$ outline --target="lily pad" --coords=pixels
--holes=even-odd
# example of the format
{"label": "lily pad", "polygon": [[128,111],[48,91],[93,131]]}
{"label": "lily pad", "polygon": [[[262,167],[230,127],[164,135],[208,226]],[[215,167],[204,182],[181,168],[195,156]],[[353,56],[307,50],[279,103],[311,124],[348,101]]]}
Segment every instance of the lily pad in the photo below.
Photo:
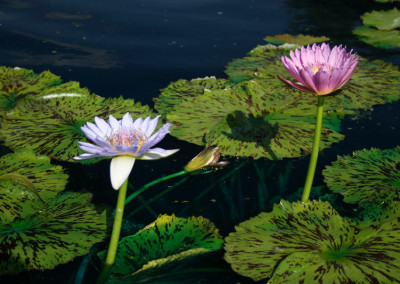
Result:
{"label": "lily pad", "polygon": [[2,116],[4,112],[11,110],[17,105],[17,103],[26,99],[31,99],[39,97],[46,94],[65,92],[78,92],[88,94],[88,90],[80,88],[78,82],[70,82],[63,84],[59,76],[57,76],[48,71],[45,71],[39,74],[34,73],[33,71],[22,68],[13,68],[2,66],[0,66],[0,113]]}
{"label": "lily pad", "polygon": [[[74,161],[72,158],[79,155],[81,152],[78,147],[77,141],[87,141],[85,136],[80,128],[88,121],[93,122],[95,115],[106,120],[110,114],[120,120],[125,112],[130,112],[133,118],[144,117],[154,115],[148,106],[143,106],[139,103],[135,103],[132,99],[115,98],[105,99],[95,95],[85,95],[70,93],[45,95],[41,100],[27,102],[15,109],[12,113],[8,113],[2,122],[0,130],[0,136],[6,146],[14,150],[21,148],[27,148],[32,149],[35,153],[49,156],[56,159],[67,161]],[[88,160],[89,163],[96,161],[96,159]]]}
{"label": "lily pad", "polygon": [[[119,242],[118,247],[115,264],[111,269],[112,277],[109,282],[114,283],[121,283],[124,281],[131,283],[143,277],[156,274],[156,271],[165,271],[181,263],[197,256],[217,250],[222,248],[223,241],[213,223],[202,217],[181,218],[173,216],[161,215],[158,219],[135,234],[124,238]],[[106,251],[98,253],[101,258],[105,258]],[[117,276],[127,276],[122,279]]]}
{"label": "lily pad", "polygon": [[10,153],[0,158],[0,222],[5,223],[10,222],[16,218],[22,218],[28,216],[34,212],[46,202],[54,198],[60,192],[64,189],[68,179],[68,175],[64,173],[62,167],[50,164],[50,159],[44,156],[38,157],[30,151],[22,151],[15,153]]}
{"label": "lily pad", "polygon": [[365,13],[365,14],[361,16],[364,25],[376,27],[378,30],[387,31],[388,31],[400,28],[400,11],[395,8],[394,9],[386,11],[373,11],[369,13]]}
{"label": "lily pad", "polygon": [[295,36],[287,34],[282,34],[284,35],[267,36],[267,37],[263,39],[272,44],[280,45],[283,44],[295,44],[299,46],[303,46],[311,44],[326,41],[330,40],[328,39],[330,38],[323,36],[319,37],[315,37],[313,36],[300,34]]}
{"label": "lily pad", "polygon": [[361,26],[355,28],[352,32],[359,37],[360,40],[366,43],[379,48],[387,48],[387,49],[400,47],[400,30],[381,31],[367,26]]}
{"label": "lily pad", "polygon": [[391,212],[390,217],[385,216],[372,226],[366,226],[340,216],[327,202],[315,201],[290,203],[283,201],[275,206],[272,213],[262,213],[255,217],[238,225],[235,232],[230,234],[226,239],[225,250],[225,258],[237,273],[251,278],[256,281],[270,278],[268,283],[391,283],[400,282],[400,235],[399,224],[400,216],[397,203],[391,208],[396,208]]}
{"label": "lily pad", "polygon": [[[223,89],[204,92],[204,95],[188,98],[175,107],[167,116],[167,120],[178,127],[171,127],[171,135],[183,140],[200,145],[210,146],[214,145],[219,147],[221,154],[226,155],[251,157],[256,158],[266,157],[270,159],[280,159],[290,157],[299,157],[306,153],[310,153],[314,134],[315,120],[316,98],[310,95],[308,100],[304,98],[308,96],[295,96],[291,88],[270,88],[257,81],[247,81]],[[331,144],[341,140],[344,136],[337,132],[340,128],[340,121],[337,117],[326,115],[322,131],[321,149],[328,148]]]}
{"label": "lily pad", "polygon": [[13,274],[28,270],[33,270],[52,269],[57,265],[71,261],[74,258],[88,253],[90,248],[96,243],[101,241],[107,236],[106,211],[90,203],[91,194],[67,192],[59,194],[56,198],[44,205],[41,209],[28,217],[15,219],[13,222],[0,224],[0,274]]}
{"label": "lily pad", "polygon": [[397,198],[400,190],[400,147],[396,147],[398,148],[382,150],[374,148],[367,150],[362,150],[354,152],[352,156],[338,157],[337,161],[333,162],[331,166],[327,166],[323,173],[324,177],[329,189],[344,196],[344,201],[350,203],[360,203],[373,201],[377,203],[386,202]]}
{"label": "lily pad", "polygon": [[161,90],[161,93],[158,98],[154,98],[155,105],[155,109],[159,112],[165,116],[168,113],[172,110],[174,106],[180,103],[185,99],[195,96],[203,94],[203,93],[211,90],[224,88],[226,86],[231,82],[225,79],[217,79],[214,77],[206,77],[204,78],[200,78],[189,80],[181,79],[175,82],[170,83],[167,87]]}

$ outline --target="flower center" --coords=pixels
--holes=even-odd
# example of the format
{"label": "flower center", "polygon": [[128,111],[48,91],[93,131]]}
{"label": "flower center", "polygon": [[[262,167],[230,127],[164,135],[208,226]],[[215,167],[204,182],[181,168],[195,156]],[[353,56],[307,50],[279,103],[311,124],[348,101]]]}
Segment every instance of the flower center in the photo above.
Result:
{"label": "flower center", "polygon": [[110,144],[115,148],[116,145],[122,146],[123,145],[130,147],[132,146],[136,146],[138,151],[143,145],[147,140],[147,138],[144,134],[137,130],[124,129],[120,129],[117,133],[113,133],[111,137],[109,139]]}
{"label": "flower center", "polygon": [[318,72],[321,67],[320,65],[315,65],[317,66],[312,66],[311,69],[315,75],[317,72]]}

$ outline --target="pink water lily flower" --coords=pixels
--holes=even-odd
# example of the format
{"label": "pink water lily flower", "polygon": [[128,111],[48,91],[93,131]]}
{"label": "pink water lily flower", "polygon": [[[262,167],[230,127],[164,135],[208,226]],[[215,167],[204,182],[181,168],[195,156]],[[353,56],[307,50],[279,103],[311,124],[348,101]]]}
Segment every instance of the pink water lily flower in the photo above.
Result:
{"label": "pink water lily flower", "polygon": [[316,44],[301,47],[301,50],[290,51],[290,58],[282,55],[281,60],[286,68],[290,73],[298,82],[298,83],[287,80],[279,76],[283,81],[300,90],[318,95],[325,95],[329,94],[345,85],[349,80],[354,72],[359,60],[352,51],[347,53],[345,47],[339,46],[335,46],[331,49],[328,44],[322,43],[321,46]]}
{"label": "pink water lily flower", "polygon": [[178,151],[178,149],[171,150],[167,150],[160,148],[151,148],[163,139],[168,132],[169,134],[170,123],[164,124],[154,135],[153,133],[158,123],[159,115],[152,120],[150,116],[145,119],[139,118],[134,121],[129,113],[126,113],[121,120],[117,120],[111,114],[107,124],[102,118],[95,117],[95,124],[88,122],[80,128],[88,138],[97,145],[85,142],[78,142],[80,149],[87,152],[73,158],[77,160],[81,160],[99,157],[114,156],[111,161],[110,170],[111,183],[114,189],[118,190],[128,177],[134,165],[135,159],[152,160],[166,157]]}

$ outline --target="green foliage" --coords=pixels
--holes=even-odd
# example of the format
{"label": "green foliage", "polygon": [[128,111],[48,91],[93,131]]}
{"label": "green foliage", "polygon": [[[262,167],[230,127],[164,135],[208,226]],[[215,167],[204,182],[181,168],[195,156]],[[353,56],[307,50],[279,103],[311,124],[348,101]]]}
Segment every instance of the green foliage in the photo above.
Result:
{"label": "green foliage", "polygon": [[388,202],[394,199],[399,200],[400,184],[400,147],[392,149],[382,150],[373,148],[369,150],[362,150],[354,152],[352,156],[338,157],[337,161],[333,162],[331,166],[327,166],[323,173],[324,177],[329,189],[344,196],[344,201],[350,203],[357,203],[372,202],[377,203]]}
{"label": "green foliage", "polygon": [[[175,266],[179,263],[185,262],[197,256],[217,250],[221,248],[223,241],[213,223],[202,217],[181,218],[173,216],[161,215],[156,221],[150,224],[133,235],[124,238],[119,242],[115,264],[111,269],[112,277],[109,283],[130,283],[142,278],[154,275],[158,272],[167,271]],[[98,253],[101,258],[105,258],[106,251]]]}
{"label": "green foliage", "polygon": [[226,239],[225,250],[225,258],[236,272],[257,281],[270,278],[268,283],[391,283],[400,282],[400,257],[399,202],[395,203],[379,218],[373,224],[370,219],[365,223],[358,223],[342,217],[326,202],[316,201],[290,203],[282,201],[275,205],[272,213],[262,213],[255,217],[238,225],[235,232],[230,234]]}
{"label": "green foliage", "polygon": [[49,156],[56,159],[67,161],[73,161],[73,156],[78,156],[81,152],[78,147],[77,141],[88,141],[80,128],[88,121],[93,122],[95,116],[105,119],[111,114],[119,120],[126,112],[130,112],[133,118],[144,117],[154,115],[148,106],[143,106],[139,103],[135,103],[132,99],[115,98],[105,99],[96,95],[66,94],[57,94],[43,97],[42,99],[27,102],[15,109],[12,113],[8,113],[2,122],[0,130],[0,137],[4,142],[5,145],[14,150],[22,148],[27,148],[32,149],[35,153]]}
{"label": "green foliage", "polygon": [[[167,120],[175,125],[171,130],[171,135],[183,140],[200,145],[210,146],[214,145],[219,147],[221,154],[226,155],[251,157],[256,158],[266,157],[270,159],[280,159],[288,157],[299,157],[310,152],[314,133],[316,98],[310,94],[306,100],[307,95],[301,96],[294,95],[291,88],[271,88],[259,81],[254,80],[244,82],[222,89],[206,91],[201,95],[188,98],[175,107],[167,116]],[[337,117],[328,115],[325,119],[322,134],[321,149],[329,147],[333,143],[340,141],[344,137],[337,132],[340,127],[340,121]]]}
{"label": "green foliage", "polygon": [[361,17],[364,25],[371,26],[376,28],[379,30],[384,31],[388,31],[400,28],[400,11],[395,8],[394,9],[386,11],[373,11],[370,13],[366,13],[363,15]]}
{"label": "green foliage", "polygon": [[287,34],[282,34],[284,35],[267,36],[267,37],[263,39],[270,43],[278,45],[285,44],[295,44],[299,46],[303,46],[311,44],[326,41],[330,40],[328,39],[330,38],[323,36],[319,37],[315,37],[313,36],[300,34],[295,36]]}

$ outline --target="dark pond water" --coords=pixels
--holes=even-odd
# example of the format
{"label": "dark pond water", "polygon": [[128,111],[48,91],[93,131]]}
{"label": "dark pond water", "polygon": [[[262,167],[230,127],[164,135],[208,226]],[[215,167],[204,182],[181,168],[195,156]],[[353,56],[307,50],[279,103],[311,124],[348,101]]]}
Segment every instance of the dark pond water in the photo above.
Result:
{"label": "dark pond water", "polygon": [[[355,1],[269,0],[172,0],[116,0],[112,1],[40,0],[33,1],[13,0],[0,0],[0,65],[32,69],[37,73],[48,70],[65,80],[79,81],[82,86],[103,97],[117,97],[122,95],[152,106],[154,97],[172,81],[209,76],[225,78],[224,68],[232,59],[242,57],[258,44],[264,44],[262,39],[267,35],[304,33],[317,36],[324,35],[329,37],[336,43],[343,43],[365,57],[383,59],[400,65],[400,57],[398,52],[382,50],[370,47],[354,38],[351,31],[354,26],[360,25],[360,15],[368,11],[391,8],[394,4],[383,4],[362,0]],[[270,208],[270,202],[261,203],[258,189],[260,178],[256,169],[274,167],[266,180],[266,200],[295,191],[304,181],[308,158],[273,163],[267,160],[249,161],[228,178],[223,176],[245,161],[232,160],[227,169],[206,175],[194,176],[151,205],[155,214],[172,213],[183,216],[201,215],[212,220],[225,236],[232,230],[235,224]],[[322,184],[321,170],[340,154],[349,154],[353,151],[364,148],[377,147],[382,149],[395,147],[400,140],[400,103],[375,107],[373,111],[364,112],[359,120],[344,120],[341,128],[347,138],[321,154],[314,184]],[[131,175],[131,182],[138,187],[158,177],[179,171],[202,148],[169,137],[159,145],[167,149],[180,148],[180,152],[170,159],[137,163]],[[105,202],[114,207],[117,195],[109,186],[108,162],[104,162],[89,167],[64,165],[71,176],[68,188],[72,190],[84,189],[94,192],[94,202]],[[0,277],[1,283],[73,283],[74,275],[81,262],[80,257],[71,263],[61,266],[53,271],[27,273],[13,277]],[[187,283],[254,283],[229,271],[208,276],[197,276],[186,279]],[[132,221],[143,224],[151,223],[155,217],[146,210],[142,210],[132,217]],[[147,200],[177,181],[170,181],[157,186],[142,196]],[[229,270],[229,266],[217,260],[215,266]],[[141,203],[132,203],[126,210],[134,210]]]}

